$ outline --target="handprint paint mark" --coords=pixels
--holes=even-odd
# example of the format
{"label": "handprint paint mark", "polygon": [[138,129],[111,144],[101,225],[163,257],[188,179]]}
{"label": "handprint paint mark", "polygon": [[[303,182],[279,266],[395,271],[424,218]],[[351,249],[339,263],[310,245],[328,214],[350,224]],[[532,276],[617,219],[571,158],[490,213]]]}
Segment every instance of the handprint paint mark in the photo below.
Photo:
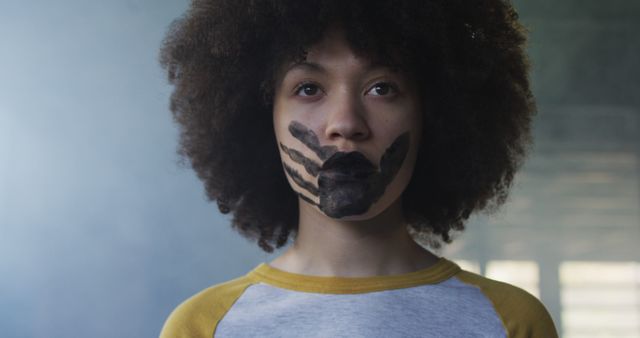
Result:
{"label": "handprint paint mark", "polygon": [[292,178],[295,183],[315,196],[318,196],[318,188],[314,186],[311,182],[305,181],[297,171],[289,166],[283,162],[283,165],[288,175]]}
{"label": "handprint paint mark", "polygon": [[303,165],[306,171],[311,175],[315,177],[317,176],[320,169],[320,165],[316,163],[312,160],[306,157],[298,151],[287,147],[280,143],[280,148],[295,162]]}
{"label": "handprint paint mark", "polygon": [[313,131],[297,121],[292,121],[289,126],[290,133],[316,154],[320,159],[324,161],[321,165],[308,158],[298,151],[287,147],[280,143],[280,147],[291,160],[304,166],[305,170],[314,177],[318,177],[318,188],[312,183],[304,180],[298,172],[283,162],[284,167],[286,172],[296,184],[313,195],[319,197],[319,204],[313,201],[305,195],[297,193],[303,200],[316,206],[327,215],[334,218],[362,214],[368,211],[372,204],[378,201],[401,167],[409,149],[410,143],[410,135],[408,131],[398,136],[381,157],[378,168],[372,163],[360,152],[339,152],[335,146],[321,146],[318,137]]}
{"label": "handprint paint mark", "polygon": [[317,135],[310,129],[305,126],[301,123],[296,121],[292,121],[289,126],[288,129],[293,136],[304,144],[313,151],[314,151],[319,158],[324,161],[327,159],[337,151],[337,146],[321,146],[318,139]]}

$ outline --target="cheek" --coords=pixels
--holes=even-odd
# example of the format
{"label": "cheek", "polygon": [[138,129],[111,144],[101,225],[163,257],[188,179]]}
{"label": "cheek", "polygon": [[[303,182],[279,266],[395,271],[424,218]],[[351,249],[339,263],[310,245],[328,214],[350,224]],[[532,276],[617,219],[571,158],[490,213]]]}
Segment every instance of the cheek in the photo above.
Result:
{"label": "cheek", "polygon": [[407,156],[406,161],[413,169],[423,136],[423,127],[422,112],[416,108],[418,107],[412,104],[404,109],[400,115],[402,117],[388,123],[389,126],[394,126],[394,129],[405,131],[409,131],[411,140],[411,144]]}
{"label": "cheek", "polygon": [[281,109],[280,105],[279,105],[277,99],[274,103],[274,105],[272,113],[272,118],[273,128],[276,138],[278,142],[281,140],[283,133],[283,121]]}
{"label": "cheek", "polygon": [[404,170],[410,176],[412,175],[416,163],[419,150],[422,138],[422,123],[421,119],[415,119],[409,130],[411,135],[411,145],[406,158],[406,164]]}
{"label": "cheek", "polygon": [[[406,120],[395,121],[396,123],[393,130],[396,134],[392,135],[390,134],[385,136],[385,139],[391,139],[401,133],[401,131],[407,132],[408,130],[410,137],[410,143],[406,155],[401,164],[396,176],[391,184],[389,185],[387,193],[395,196],[401,194],[405,189],[414,174],[414,171],[417,159],[418,151],[422,137],[421,132],[421,125],[416,120],[410,119],[404,119]],[[389,146],[390,142],[384,146]],[[409,121],[413,122],[413,124],[407,122]]]}
{"label": "cheek", "polygon": [[274,102],[273,113],[273,126],[277,141],[289,146],[295,144],[295,140],[292,136],[289,127],[293,120],[299,120],[300,116],[299,107],[289,104],[288,105],[286,100],[280,97],[276,97]]}
{"label": "cheek", "polygon": [[417,159],[417,150],[418,145],[414,144],[407,155],[406,159],[405,164],[401,170],[401,174],[406,178],[407,182],[410,180],[414,173],[414,171]]}
{"label": "cheek", "polygon": [[289,125],[291,121],[283,111],[281,106],[275,105],[273,113],[273,129],[274,131],[278,149],[280,150],[281,159],[284,160],[286,155],[282,153],[282,149],[280,149],[280,144],[290,147],[295,146],[295,140],[292,136],[289,130]]}

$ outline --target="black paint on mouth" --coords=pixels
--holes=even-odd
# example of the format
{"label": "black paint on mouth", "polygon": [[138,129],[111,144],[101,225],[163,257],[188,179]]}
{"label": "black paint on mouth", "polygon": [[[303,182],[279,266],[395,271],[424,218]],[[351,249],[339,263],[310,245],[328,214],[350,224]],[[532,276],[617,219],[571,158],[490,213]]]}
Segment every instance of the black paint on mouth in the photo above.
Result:
{"label": "black paint on mouth", "polygon": [[377,170],[375,166],[360,152],[337,152],[324,162],[321,168],[321,172],[335,172],[340,173],[346,176],[350,176],[363,178],[375,173]]}
{"label": "black paint on mouth", "polygon": [[295,183],[315,196],[319,196],[319,204],[309,198],[299,193],[298,194],[302,199],[316,206],[327,215],[334,218],[363,214],[380,198],[401,167],[410,147],[410,136],[408,131],[398,136],[381,157],[378,170],[361,152],[339,152],[335,146],[321,146],[315,133],[297,121],[292,121],[288,129],[294,137],[299,140],[315,153],[324,163],[320,165],[305,156],[300,152],[280,144],[281,148],[293,161],[304,166],[306,171],[313,176],[318,178],[318,187],[303,179],[299,173],[283,162],[285,170]]}

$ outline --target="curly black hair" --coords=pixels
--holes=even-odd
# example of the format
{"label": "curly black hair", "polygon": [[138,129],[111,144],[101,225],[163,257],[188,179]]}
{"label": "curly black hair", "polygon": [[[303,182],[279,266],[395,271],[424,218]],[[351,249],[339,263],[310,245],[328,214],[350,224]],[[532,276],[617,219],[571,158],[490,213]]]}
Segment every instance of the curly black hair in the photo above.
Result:
{"label": "curly black hair", "polygon": [[232,214],[232,227],[268,253],[285,245],[290,237],[298,234],[298,197],[289,186],[282,168],[272,123],[273,95],[278,70],[284,63],[305,57],[305,51],[322,37],[330,26],[339,24],[355,52],[416,75],[425,109],[422,141],[413,175],[403,195],[403,206],[411,233],[451,242],[452,231],[463,231],[465,222],[474,211],[495,212],[506,200],[515,174],[522,164],[532,142],[530,128],[532,118],[536,111],[528,76],[529,64],[526,52],[526,32],[511,4],[505,0],[334,0],[312,1],[282,0],[193,0],[188,11],[171,25],[161,48],[160,63],[168,72],[169,81],[174,87],[170,107],[181,131],[178,155],[188,160],[203,183],[209,200],[217,202],[220,212]]}

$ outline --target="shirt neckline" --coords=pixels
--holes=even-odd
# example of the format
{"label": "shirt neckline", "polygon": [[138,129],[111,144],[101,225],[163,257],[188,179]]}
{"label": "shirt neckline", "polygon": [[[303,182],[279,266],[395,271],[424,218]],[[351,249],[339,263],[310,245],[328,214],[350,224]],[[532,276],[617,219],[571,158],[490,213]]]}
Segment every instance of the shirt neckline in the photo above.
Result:
{"label": "shirt neckline", "polygon": [[435,284],[443,281],[458,273],[461,269],[457,264],[441,256],[434,264],[426,268],[404,274],[386,275],[366,277],[344,277],[307,275],[289,272],[275,268],[265,263],[261,263],[246,275],[256,282],[261,282],[281,288],[298,291],[317,293],[336,293],[340,294],[359,293],[405,288],[427,284]]}

